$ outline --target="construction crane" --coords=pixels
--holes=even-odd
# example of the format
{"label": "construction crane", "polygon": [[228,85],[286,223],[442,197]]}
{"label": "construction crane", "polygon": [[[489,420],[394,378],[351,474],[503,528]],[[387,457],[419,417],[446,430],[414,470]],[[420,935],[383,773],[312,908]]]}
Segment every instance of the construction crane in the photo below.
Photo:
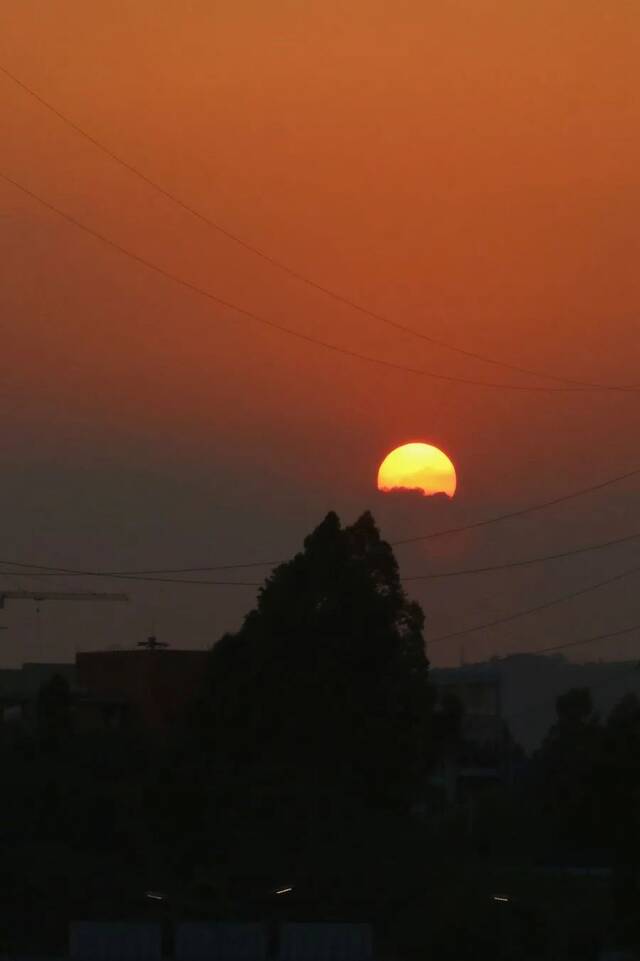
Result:
{"label": "construction crane", "polygon": [[0,591],[0,609],[4,608],[6,601],[29,600],[38,602],[47,601],[100,601],[125,602],[129,600],[129,595],[121,593],[95,592],[49,592],[27,591]]}

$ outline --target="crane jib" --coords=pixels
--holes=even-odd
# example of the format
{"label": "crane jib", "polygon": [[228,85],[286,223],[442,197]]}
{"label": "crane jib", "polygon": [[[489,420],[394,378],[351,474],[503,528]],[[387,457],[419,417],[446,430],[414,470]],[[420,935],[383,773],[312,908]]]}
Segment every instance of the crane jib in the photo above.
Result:
{"label": "crane jib", "polygon": [[102,601],[125,602],[129,600],[129,595],[122,593],[94,592],[44,592],[22,591],[2,591],[0,595],[0,608],[4,608],[6,600],[29,600],[38,602],[47,601]]}

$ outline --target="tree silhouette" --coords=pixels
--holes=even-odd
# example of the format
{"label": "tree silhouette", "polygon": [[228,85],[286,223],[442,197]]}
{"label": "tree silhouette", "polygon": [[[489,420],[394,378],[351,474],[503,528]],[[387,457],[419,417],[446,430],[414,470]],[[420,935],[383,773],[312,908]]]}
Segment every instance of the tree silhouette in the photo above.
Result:
{"label": "tree silhouette", "polygon": [[200,707],[200,725],[221,777],[249,789],[254,803],[268,808],[278,804],[319,804],[365,803],[372,808],[402,808],[409,804],[423,784],[427,761],[431,702],[423,635],[424,616],[420,607],[407,599],[400,583],[397,564],[390,546],[382,540],[371,514],[366,512],[353,525],[343,528],[333,512],[305,539],[303,551],[274,570],[259,593],[257,607],[248,614],[239,633],[225,635],[211,651],[208,695]]}
{"label": "tree silhouette", "polygon": [[636,945],[640,942],[640,924],[637,918],[637,905],[640,884],[640,702],[635,694],[627,694],[611,710],[604,727],[597,785],[603,801],[602,820],[606,824],[614,863],[613,898],[617,920],[626,934]]}
{"label": "tree silhouette", "polygon": [[596,788],[596,773],[601,749],[602,729],[594,710],[589,689],[573,689],[556,698],[557,717],[534,760],[539,785],[540,813],[548,831],[548,839],[554,843],[558,851],[564,850],[568,857],[573,850],[599,846],[603,841],[602,820],[600,816],[601,797]]}

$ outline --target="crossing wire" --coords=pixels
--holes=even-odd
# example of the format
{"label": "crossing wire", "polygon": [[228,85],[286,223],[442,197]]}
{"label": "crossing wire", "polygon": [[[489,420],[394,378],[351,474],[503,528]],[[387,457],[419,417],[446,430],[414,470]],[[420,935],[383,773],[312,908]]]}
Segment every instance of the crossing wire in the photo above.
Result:
{"label": "crossing wire", "polygon": [[[112,571],[101,571],[56,567],[43,567],[39,565],[0,560],[0,564],[20,568],[16,571],[2,571],[2,576],[24,576],[24,571],[28,570],[40,577],[54,577],[60,575],[102,577],[156,583],[165,583],[207,586],[262,587],[262,582],[213,581],[209,580],[176,578]],[[401,581],[406,582],[441,579],[500,571],[562,559],[627,543],[640,538],[640,531],[621,537],[560,552],[475,568],[467,568],[401,577]]]}
{"label": "crossing wire", "polygon": [[[76,133],[85,139],[111,159],[161,195],[229,240],[291,277],[337,302],[373,319],[432,345],[487,364],[522,374],[547,379],[585,389],[603,391],[638,390],[637,385],[619,386],[583,381],[521,366],[494,358],[475,351],[468,350],[439,339],[370,309],[349,297],[297,270],[231,231],[184,200],[111,149],[11,72],[4,66],[0,65],[1,73]],[[513,385],[482,385],[516,389]]]}
{"label": "crossing wire", "polygon": [[[469,531],[504,521],[522,517],[599,491],[640,475],[639,467],[588,486],[542,502],[489,518],[404,539],[390,541],[391,546],[396,547]],[[286,562],[285,558],[262,561],[174,568],[103,571],[84,571],[52,565],[19,562],[13,560],[0,560],[0,564],[20,568],[63,573],[73,575],[86,573],[90,576],[148,576],[203,573],[227,570],[236,570],[276,566]]]}
{"label": "crossing wire", "polygon": [[[225,299],[198,285],[177,275],[131,250],[89,226],[47,200],[14,178],[0,171],[0,178],[67,222],[105,245],[160,276],[224,308],[278,332],[333,353],[351,358],[368,364],[451,383],[497,390],[542,393],[581,393],[603,389],[595,386],[574,386],[570,387],[534,386],[498,383],[444,374],[422,368],[413,367],[365,354],[304,333],[265,317]],[[640,388],[630,386],[610,388],[612,390],[636,394]]]}
{"label": "crossing wire", "polygon": [[560,604],[595,591],[601,588],[636,574],[640,574],[640,565],[621,572],[613,576],[538,605],[517,611],[505,616],[464,629],[452,632],[429,639],[428,644],[439,643],[471,634],[483,630],[495,627],[551,608]]}
{"label": "crossing wire", "polygon": [[640,538],[640,531],[625,536],[607,541],[542,556],[511,561],[498,564],[474,568],[465,568],[448,571],[406,576],[401,579],[405,582],[431,580],[486,573],[505,570],[553,561],[604,548],[629,542]]}

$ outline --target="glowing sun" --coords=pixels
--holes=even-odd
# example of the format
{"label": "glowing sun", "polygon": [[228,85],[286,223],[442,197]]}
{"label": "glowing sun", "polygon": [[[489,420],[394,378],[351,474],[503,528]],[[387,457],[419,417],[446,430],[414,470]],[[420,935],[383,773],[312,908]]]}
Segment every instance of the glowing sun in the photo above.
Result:
{"label": "glowing sun", "polygon": [[396,448],[386,456],[379,468],[377,485],[379,490],[385,492],[400,489],[421,491],[423,495],[431,495],[443,492],[451,498],[455,494],[457,483],[455,467],[447,455],[435,446],[423,443],[410,443]]}

